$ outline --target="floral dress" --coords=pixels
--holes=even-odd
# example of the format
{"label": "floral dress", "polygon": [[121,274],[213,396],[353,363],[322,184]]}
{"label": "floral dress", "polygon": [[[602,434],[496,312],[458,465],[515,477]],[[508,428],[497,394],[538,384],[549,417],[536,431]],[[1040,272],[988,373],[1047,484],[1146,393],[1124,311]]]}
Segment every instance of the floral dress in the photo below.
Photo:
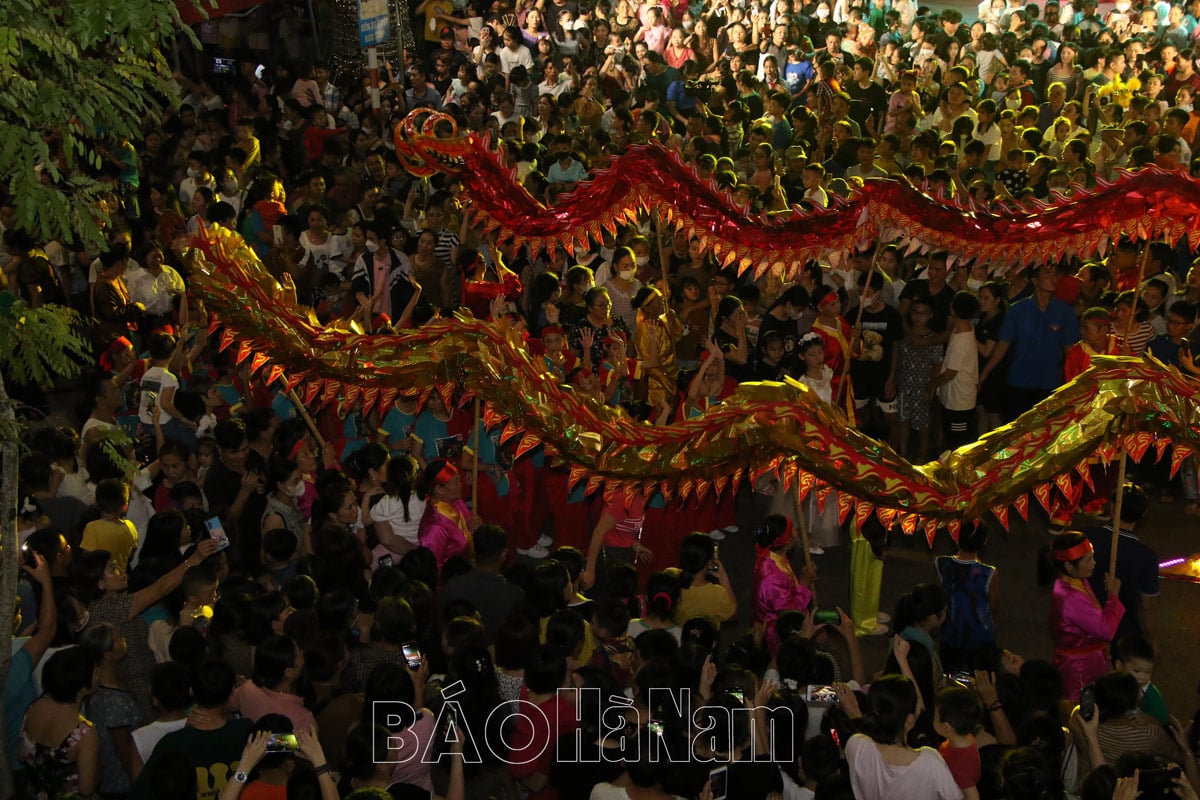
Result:
{"label": "floral dress", "polygon": [[92,722],[80,716],[78,723],[58,746],[52,747],[40,744],[29,737],[22,724],[18,755],[20,762],[26,769],[31,796],[39,800],[55,800],[79,794],[79,776],[77,763],[69,759],[69,754],[79,743],[92,727]]}
{"label": "floral dress", "polygon": [[925,399],[925,390],[936,369],[940,366],[943,358],[943,349],[941,345],[926,345],[914,346],[906,340],[899,344],[898,379],[899,418],[910,425],[910,429],[919,431],[926,429],[930,425],[931,402]]}

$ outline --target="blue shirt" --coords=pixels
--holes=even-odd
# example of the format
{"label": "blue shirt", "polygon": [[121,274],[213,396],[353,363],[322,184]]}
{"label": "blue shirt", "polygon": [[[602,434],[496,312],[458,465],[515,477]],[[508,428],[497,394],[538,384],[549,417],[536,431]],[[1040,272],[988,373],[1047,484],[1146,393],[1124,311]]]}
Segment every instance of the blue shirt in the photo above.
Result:
{"label": "blue shirt", "polygon": [[[389,447],[391,441],[400,440],[412,435],[415,431],[416,416],[402,411],[394,405],[384,417],[380,427],[387,433]],[[392,456],[404,451],[393,450]]]}
{"label": "blue shirt", "polygon": [[424,410],[417,418],[415,424],[415,435],[422,440],[423,445],[422,456],[427,462],[439,458],[438,441],[448,439],[447,422],[439,419],[430,411]]}
{"label": "blue shirt", "polygon": [[7,750],[11,766],[15,769],[21,769],[22,765],[18,762],[19,740],[25,715],[37,696],[33,675],[34,665],[24,646],[30,637],[14,637],[11,642],[12,656],[7,680],[4,687],[4,719]]}
{"label": "blue shirt", "polygon": [[1181,365],[1180,359],[1181,345],[1173,342],[1168,335],[1163,334],[1150,341],[1148,345],[1149,352],[1157,359],[1166,365],[1180,367]]}
{"label": "blue shirt", "polygon": [[1000,340],[1008,343],[1012,359],[1008,375],[1008,384],[1014,387],[1029,389],[1056,389],[1061,383],[1060,361],[1062,350],[1080,340],[1078,321],[1073,308],[1052,296],[1045,310],[1039,309],[1035,297],[1015,302],[1005,317],[998,336]]}

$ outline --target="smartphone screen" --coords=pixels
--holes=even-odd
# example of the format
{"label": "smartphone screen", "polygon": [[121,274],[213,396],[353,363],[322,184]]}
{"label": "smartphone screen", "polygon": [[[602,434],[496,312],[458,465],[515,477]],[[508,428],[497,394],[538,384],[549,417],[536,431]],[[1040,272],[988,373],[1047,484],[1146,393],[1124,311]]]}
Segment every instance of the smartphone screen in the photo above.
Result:
{"label": "smartphone screen", "polygon": [[725,800],[727,793],[727,772],[728,768],[725,766],[720,766],[710,771],[710,775],[709,779],[710,789],[713,800]]}
{"label": "smartphone screen", "polygon": [[205,526],[209,537],[218,542],[218,551],[226,549],[230,544],[229,540],[219,517],[212,517],[205,521]]}
{"label": "smartphone screen", "polygon": [[419,669],[424,662],[423,655],[420,648],[417,644],[409,642],[403,645],[402,650],[403,654],[410,669],[415,670]]}
{"label": "smartphone screen", "polygon": [[294,733],[277,733],[271,735],[268,740],[267,747],[267,752],[295,752],[298,748],[298,741]]}

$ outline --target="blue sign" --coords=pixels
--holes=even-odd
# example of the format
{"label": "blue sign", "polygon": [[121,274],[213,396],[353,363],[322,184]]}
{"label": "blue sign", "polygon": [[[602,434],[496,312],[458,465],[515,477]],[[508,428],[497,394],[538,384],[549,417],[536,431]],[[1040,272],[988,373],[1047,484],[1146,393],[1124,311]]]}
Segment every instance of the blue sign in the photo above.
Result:
{"label": "blue sign", "polygon": [[359,38],[360,47],[365,48],[383,45],[390,36],[390,17],[388,13],[387,0],[358,0]]}

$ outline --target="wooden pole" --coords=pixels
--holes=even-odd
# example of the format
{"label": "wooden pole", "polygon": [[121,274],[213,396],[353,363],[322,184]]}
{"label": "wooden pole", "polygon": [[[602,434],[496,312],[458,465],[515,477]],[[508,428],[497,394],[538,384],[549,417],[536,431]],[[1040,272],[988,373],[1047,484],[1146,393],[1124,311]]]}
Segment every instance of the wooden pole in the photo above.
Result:
{"label": "wooden pole", "polygon": [[317,426],[306,407],[299,399],[294,390],[289,390],[285,393],[306,423],[318,446],[318,449],[323,452],[326,446],[326,443],[321,435]]}
{"label": "wooden pole", "polygon": [[[846,353],[839,386],[838,397],[833,405],[838,406],[849,391],[849,385],[847,379],[849,375],[853,354],[856,344],[861,335],[860,331],[865,305],[861,291],[858,298],[858,307],[855,324],[852,333],[852,339],[849,344],[850,352]],[[881,253],[883,249],[882,241],[877,241],[874,255],[864,286],[864,290],[870,290],[870,283],[873,275],[877,269]]]}
{"label": "wooden pole", "polygon": [[805,504],[806,499],[801,496],[799,475],[797,474],[795,489],[797,501],[797,512],[798,526],[805,564],[807,566],[812,565],[812,556],[810,552],[810,541],[809,537]]}
{"label": "wooden pole", "polygon": [[[1109,575],[1115,577],[1121,524],[1121,516],[1127,465],[1127,450],[1122,445],[1120,453],[1118,469],[1117,487],[1112,511],[1113,515],[1109,571]],[[1137,281],[1135,286],[1132,306],[1124,334],[1123,345],[1127,347],[1137,314],[1143,280],[1149,256],[1151,243],[1147,241],[1140,261]]]}
{"label": "wooden pole", "polygon": [[473,513],[479,515],[478,503],[479,481],[479,455],[481,404],[477,396],[474,403],[473,449],[472,482],[472,500],[471,509]]}

